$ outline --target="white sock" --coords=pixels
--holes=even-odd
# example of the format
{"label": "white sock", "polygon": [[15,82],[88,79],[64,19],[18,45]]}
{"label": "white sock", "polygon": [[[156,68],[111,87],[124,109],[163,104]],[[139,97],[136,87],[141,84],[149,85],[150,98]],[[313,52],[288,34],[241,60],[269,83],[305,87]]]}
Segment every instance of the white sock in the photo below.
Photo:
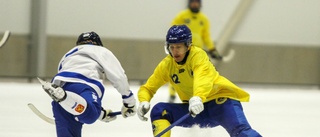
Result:
{"label": "white sock", "polygon": [[86,109],[87,107],[87,103],[85,99],[79,95],[69,91],[66,91],[66,95],[67,95],[65,100],[61,102],[58,103],[68,112],[74,115],[79,115],[83,113]]}

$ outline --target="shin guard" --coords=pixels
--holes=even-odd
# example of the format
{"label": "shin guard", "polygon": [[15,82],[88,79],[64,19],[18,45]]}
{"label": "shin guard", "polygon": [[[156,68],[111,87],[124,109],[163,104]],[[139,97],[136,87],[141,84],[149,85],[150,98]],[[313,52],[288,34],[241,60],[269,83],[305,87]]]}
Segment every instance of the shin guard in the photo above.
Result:
{"label": "shin guard", "polygon": [[68,91],[66,91],[66,93],[67,95],[65,100],[58,103],[65,109],[65,110],[71,114],[75,115],[79,115],[83,113],[86,109],[87,107],[87,103],[85,99],[79,95],[75,93]]}

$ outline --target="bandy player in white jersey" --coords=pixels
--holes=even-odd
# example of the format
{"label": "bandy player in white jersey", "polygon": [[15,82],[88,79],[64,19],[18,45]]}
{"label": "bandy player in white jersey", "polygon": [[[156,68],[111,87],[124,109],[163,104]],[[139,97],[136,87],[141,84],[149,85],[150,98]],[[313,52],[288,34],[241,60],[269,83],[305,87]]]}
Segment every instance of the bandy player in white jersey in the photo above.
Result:
{"label": "bandy player in white jersey", "polygon": [[129,88],[127,77],[120,63],[111,51],[104,47],[99,37],[99,35],[94,32],[87,32],[81,34],[76,42],[77,46],[72,49],[64,55],[59,64],[58,68],[58,72],[52,80],[52,83],[47,83],[43,85],[43,89],[47,92],[54,101],[52,103],[52,108],[55,120],[57,136],[60,137],[81,137],[82,125],[94,123],[98,119],[107,122],[109,122],[116,119],[116,116],[108,116],[112,111],[108,109],[106,111],[102,106],[101,101],[104,94],[103,77],[105,76],[112,84],[122,96],[123,104],[121,111],[122,116],[126,118],[127,117],[135,115],[136,111],[136,106],[135,108],[136,100],[133,94]]}

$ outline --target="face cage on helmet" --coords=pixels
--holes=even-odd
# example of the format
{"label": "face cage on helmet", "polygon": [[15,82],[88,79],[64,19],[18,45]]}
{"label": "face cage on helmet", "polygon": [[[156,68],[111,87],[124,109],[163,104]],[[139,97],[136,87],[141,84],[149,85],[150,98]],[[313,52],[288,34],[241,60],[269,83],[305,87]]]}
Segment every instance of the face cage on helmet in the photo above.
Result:
{"label": "face cage on helmet", "polygon": [[[169,49],[169,44],[171,43],[166,42],[164,46],[164,49],[166,54],[170,54],[171,56],[171,53]],[[192,43],[191,40],[186,41],[188,42],[183,42],[187,48],[191,46]],[[174,44],[173,42],[172,44]]]}

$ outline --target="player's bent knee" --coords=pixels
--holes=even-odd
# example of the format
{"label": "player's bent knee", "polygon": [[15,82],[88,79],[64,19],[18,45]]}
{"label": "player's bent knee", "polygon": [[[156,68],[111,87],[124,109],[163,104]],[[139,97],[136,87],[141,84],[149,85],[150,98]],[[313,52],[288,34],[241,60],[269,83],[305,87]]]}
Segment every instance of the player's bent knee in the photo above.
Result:
{"label": "player's bent knee", "polygon": [[98,118],[92,117],[81,118],[77,117],[81,123],[90,124],[94,123]]}
{"label": "player's bent knee", "polygon": [[79,122],[87,124],[91,124],[95,122],[99,117],[101,112],[101,107],[99,107],[93,104],[92,104],[88,105],[88,106],[85,112],[82,114],[76,117],[76,118]]}
{"label": "player's bent knee", "polygon": [[167,103],[159,102],[161,103],[157,103],[152,109],[150,115],[152,121],[160,119],[163,119],[163,113],[166,109],[167,105]]}

